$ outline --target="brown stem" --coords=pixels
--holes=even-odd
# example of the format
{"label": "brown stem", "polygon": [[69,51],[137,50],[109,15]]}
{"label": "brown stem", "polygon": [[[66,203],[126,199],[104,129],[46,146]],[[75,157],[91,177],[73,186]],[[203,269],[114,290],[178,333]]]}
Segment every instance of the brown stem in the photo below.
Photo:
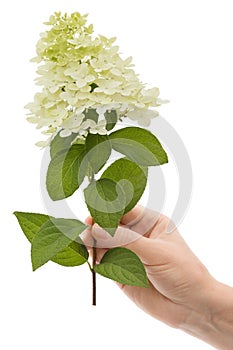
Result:
{"label": "brown stem", "polygon": [[93,254],[92,271],[92,305],[95,306],[96,306],[96,274],[94,270],[94,268],[96,264],[96,240],[94,240],[93,247]]}

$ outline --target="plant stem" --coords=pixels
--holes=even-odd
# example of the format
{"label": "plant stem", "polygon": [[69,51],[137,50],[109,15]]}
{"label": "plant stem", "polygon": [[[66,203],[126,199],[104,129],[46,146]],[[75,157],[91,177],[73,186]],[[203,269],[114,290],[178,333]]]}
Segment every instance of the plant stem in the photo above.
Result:
{"label": "plant stem", "polygon": [[[89,267],[92,273],[92,305],[95,306],[96,306],[96,274],[94,270],[94,268],[96,264],[96,241],[94,238],[93,243],[93,254],[92,265],[91,267],[89,263]],[[93,182],[95,179],[94,173],[91,168],[89,168],[88,175],[88,177],[89,183]]]}
{"label": "plant stem", "polygon": [[96,306],[96,274],[94,270],[94,268],[96,264],[96,241],[94,238],[93,249],[93,255],[92,272],[92,305],[95,306]]}

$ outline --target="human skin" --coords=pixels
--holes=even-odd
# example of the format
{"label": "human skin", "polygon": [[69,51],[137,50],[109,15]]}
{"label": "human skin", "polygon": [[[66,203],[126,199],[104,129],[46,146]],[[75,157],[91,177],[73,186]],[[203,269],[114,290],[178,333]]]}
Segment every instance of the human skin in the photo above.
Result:
{"label": "human skin", "polygon": [[86,244],[91,247],[94,238],[97,245],[97,262],[100,261],[105,252],[110,248],[116,246],[123,246],[133,251],[139,256],[145,267],[150,284],[149,288],[145,288],[118,284],[122,290],[137,306],[150,315],[172,327],[180,329],[204,341],[217,349],[228,350],[233,350],[233,288],[216,281],[206,268],[194,254],[174,226],[171,233],[167,233],[171,223],[168,218],[148,209],[138,206],[123,217],[114,238],[96,224],[92,225],[92,219],[88,217],[87,221],[92,227],[85,237]]}

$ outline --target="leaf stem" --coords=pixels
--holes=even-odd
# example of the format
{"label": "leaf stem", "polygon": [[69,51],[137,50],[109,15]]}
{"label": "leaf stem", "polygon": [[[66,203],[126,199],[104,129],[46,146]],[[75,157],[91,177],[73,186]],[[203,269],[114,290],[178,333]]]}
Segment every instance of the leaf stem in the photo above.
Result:
{"label": "leaf stem", "polygon": [[92,271],[92,305],[95,306],[96,306],[96,274],[94,270],[94,268],[96,264],[96,241],[94,238],[93,249],[93,254]]}
{"label": "leaf stem", "polygon": [[89,262],[88,260],[87,262],[88,266],[91,272],[92,272],[92,268],[90,263]]}

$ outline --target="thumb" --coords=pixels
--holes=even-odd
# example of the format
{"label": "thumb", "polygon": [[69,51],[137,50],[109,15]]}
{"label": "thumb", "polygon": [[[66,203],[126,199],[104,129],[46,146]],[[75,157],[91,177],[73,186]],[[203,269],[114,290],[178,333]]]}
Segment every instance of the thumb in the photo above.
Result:
{"label": "thumb", "polygon": [[122,246],[126,248],[131,250],[139,256],[143,263],[148,264],[153,264],[156,256],[157,255],[155,251],[157,247],[155,247],[155,240],[148,238],[144,237],[136,232],[127,228],[123,226],[119,226],[116,231],[114,238],[107,232],[102,228],[95,223],[92,228],[91,233],[93,237],[96,241],[96,247],[101,248],[110,249],[110,248]]}

